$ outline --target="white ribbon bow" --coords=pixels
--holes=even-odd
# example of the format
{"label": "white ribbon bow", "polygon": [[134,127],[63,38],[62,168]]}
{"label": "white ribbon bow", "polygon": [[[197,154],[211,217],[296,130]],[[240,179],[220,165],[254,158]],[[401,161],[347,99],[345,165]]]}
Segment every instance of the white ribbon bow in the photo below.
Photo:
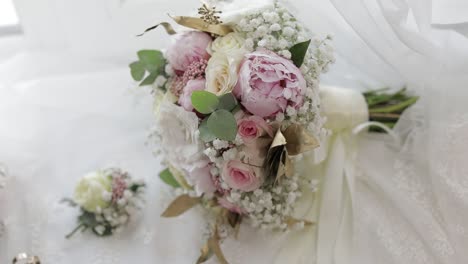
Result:
{"label": "white ribbon bow", "polygon": [[377,122],[367,122],[368,115],[367,106],[364,98],[360,93],[347,89],[332,87],[322,87],[322,102],[325,114],[329,119],[327,125],[334,132],[328,142],[330,147],[325,161],[325,167],[321,192],[317,237],[317,264],[347,264],[352,263],[353,255],[353,209],[355,197],[355,178],[357,147],[357,135],[362,131],[371,126],[377,126],[383,129],[399,143],[398,136],[386,126]]}

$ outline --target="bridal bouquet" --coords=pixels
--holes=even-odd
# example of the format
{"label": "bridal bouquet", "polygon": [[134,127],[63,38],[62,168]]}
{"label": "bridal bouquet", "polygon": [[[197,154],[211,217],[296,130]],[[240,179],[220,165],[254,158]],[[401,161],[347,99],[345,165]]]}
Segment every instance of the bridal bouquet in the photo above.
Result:
{"label": "bridal bouquet", "polygon": [[163,213],[162,217],[176,217],[198,204],[207,209],[210,229],[206,244],[197,263],[202,263],[215,254],[220,262],[227,263],[218,244],[227,236],[236,233],[241,221],[264,230],[280,231],[312,225],[311,221],[294,217],[295,205],[304,192],[317,191],[318,182],[306,173],[302,173],[299,169],[303,154],[319,147],[320,143],[330,132],[324,126],[327,119],[322,116],[321,101],[319,90],[319,77],[334,60],[330,36],[319,38],[313,35],[287,10],[276,2],[260,9],[224,10],[229,12],[222,13],[214,8],[206,5],[199,9],[199,17],[171,17],[176,23],[192,30],[177,33],[170,23],[164,22],[145,31],[161,26],[171,35],[175,35],[173,44],[164,52],[155,50],[143,50],[138,52],[139,60],[130,64],[132,77],[142,85],[152,85],[155,102],[156,125],[152,135],[167,168],[159,175],[164,182],[177,189],[178,196]]}

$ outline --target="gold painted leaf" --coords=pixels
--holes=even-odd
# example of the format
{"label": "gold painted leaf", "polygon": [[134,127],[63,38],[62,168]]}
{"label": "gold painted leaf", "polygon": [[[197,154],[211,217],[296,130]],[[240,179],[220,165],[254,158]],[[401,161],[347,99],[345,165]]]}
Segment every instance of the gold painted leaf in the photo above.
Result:
{"label": "gold painted leaf", "polygon": [[294,166],[289,156],[287,156],[285,161],[284,168],[285,173],[286,177],[292,177],[294,174]]}
{"label": "gold painted leaf", "polygon": [[207,243],[200,249],[201,253],[198,259],[197,260],[196,264],[200,264],[206,262],[213,254],[209,247],[208,243]]}
{"label": "gold painted leaf", "polygon": [[194,17],[182,16],[174,16],[172,17],[171,17],[174,21],[180,25],[190,28],[210,33],[215,34],[220,36],[224,36],[231,32],[234,32],[232,28],[226,25],[218,24],[210,24],[204,21],[203,19]]}
{"label": "gold painted leaf", "polygon": [[286,147],[289,155],[294,156],[308,151],[317,148],[319,145],[319,141],[315,137],[305,130],[303,126],[296,124],[291,124],[283,133],[284,137],[286,140]]}
{"label": "gold painted leaf", "polygon": [[138,36],[138,37],[142,36],[146,33],[150,31],[155,29],[160,26],[163,26],[166,31],[167,34],[172,35],[176,34],[177,33],[173,28],[168,22],[163,22],[156,25],[146,29],[144,32],[136,36]]}
{"label": "gold painted leaf", "polygon": [[190,197],[189,195],[185,194],[176,198],[167,208],[162,214],[161,216],[164,217],[174,217],[178,216],[182,214],[201,202],[201,197]]}
{"label": "gold painted leaf", "polygon": [[288,226],[288,227],[292,227],[296,224],[303,222],[304,224],[304,226],[311,226],[315,224],[316,223],[307,220],[301,219],[296,219],[292,217],[290,217],[286,219],[285,222]]}
{"label": "gold painted leaf", "polygon": [[229,264],[226,259],[222,251],[219,243],[219,239],[217,227],[216,227],[214,231],[214,233],[212,237],[208,240],[208,244],[210,249],[216,256],[220,264]]}

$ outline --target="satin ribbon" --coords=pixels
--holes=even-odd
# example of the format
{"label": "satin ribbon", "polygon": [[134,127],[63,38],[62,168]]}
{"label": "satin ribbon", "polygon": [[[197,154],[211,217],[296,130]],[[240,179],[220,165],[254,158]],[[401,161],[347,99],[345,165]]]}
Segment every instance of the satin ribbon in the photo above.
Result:
{"label": "satin ribbon", "polygon": [[330,147],[328,157],[326,161],[325,168],[318,225],[317,242],[317,264],[347,264],[352,263],[353,257],[353,213],[355,197],[355,179],[357,148],[357,139],[360,132],[371,126],[377,126],[385,130],[399,144],[400,141],[398,136],[386,126],[377,122],[365,122],[350,129],[341,131],[332,136],[329,143]]}

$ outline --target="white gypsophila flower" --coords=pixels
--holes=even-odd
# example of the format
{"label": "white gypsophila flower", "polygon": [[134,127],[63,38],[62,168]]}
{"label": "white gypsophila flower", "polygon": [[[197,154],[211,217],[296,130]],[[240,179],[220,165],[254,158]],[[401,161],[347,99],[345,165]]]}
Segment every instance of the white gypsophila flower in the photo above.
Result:
{"label": "white gypsophila flower", "polygon": [[235,50],[234,49],[227,51],[221,51],[215,52],[208,62],[206,69],[206,90],[217,95],[225,94],[231,92],[237,82],[238,75],[238,71],[240,64],[244,57],[247,51],[243,49],[239,49]]}
{"label": "white gypsophila flower", "polygon": [[291,59],[292,54],[291,53],[289,50],[281,50],[283,51],[279,51],[278,54],[288,59]]}
{"label": "white gypsophila flower", "polygon": [[224,149],[229,147],[229,142],[224,140],[216,139],[212,142],[214,148],[217,150],[219,150]]}
{"label": "white gypsophila flower", "polygon": [[269,32],[268,28],[266,26],[262,25],[258,27],[257,27],[255,32],[255,36],[259,37],[263,37],[267,35]]}
{"label": "white gypsophila flower", "polygon": [[235,159],[238,153],[237,149],[236,148],[232,148],[224,152],[222,156],[223,156],[224,161],[231,160]]}
{"label": "white gypsophila flower", "polygon": [[186,111],[185,109],[172,103],[173,102],[163,101],[160,107],[159,114],[156,119],[156,132],[160,139],[160,143],[159,147],[165,158],[170,164],[177,165],[178,167],[187,171],[191,171],[195,168],[200,168],[206,166],[207,162],[206,156],[203,153],[204,145],[197,135],[198,125],[198,118],[195,113]]}
{"label": "white gypsophila flower", "polygon": [[166,74],[170,76],[174,74],[174,71],[171,65],[170,64],[166,64],[164,69]]}
{"label": "white gypsophila flower", "polygon": [[203,152],[210,160],[211,161],[213,162],[216,158],[218,154],[218,152],[213,148],[206,148]]}
{"label": "white gypsophila flower", "polygon": [[167,78],[161,75],[159,75],[156,79],[154,83],[157,87],[163,87],[167,80]]}
{"label": "white gypsophila flower", "polygon": [[271,24],[270,29],[272,31],[279,31],[281,30],[281,26],[277,23],[276,23],[272,25]]}

